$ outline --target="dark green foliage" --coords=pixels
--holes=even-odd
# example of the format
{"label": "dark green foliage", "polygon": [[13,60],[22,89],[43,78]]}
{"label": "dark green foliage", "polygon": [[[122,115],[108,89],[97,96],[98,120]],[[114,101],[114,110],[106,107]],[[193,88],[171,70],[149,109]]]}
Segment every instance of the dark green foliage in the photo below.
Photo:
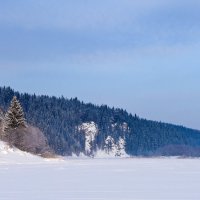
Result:
{"label": "dark green foliage", "polygon": [[11,129],[15,129],[19,127],[26,127],[25,122],[24,114],[23,109],[21,106],[19,101],[18,101],[16,96],[14,96],[12,100],[9,108],[7,112],[6,113],[4,123],[4,131],[10,130]]}
{"label": "dark green foliage", "polygon": [[[121,109],[110,108],[104,105],[98,106],[91,104],[85,104],[77,100],[77,98],[73,99],[66,99],[63,97],[59,98],[46,96],[39,96],[26,94],[22,94],[15,92],[10,88],[5,88],[0,88],[0,107],[6,110],[8,107],[10,102],[14,95],[19,99],[24,109],[25,115],[28,123],[38,127],[44,132],[48,140],[49,145],[53,148],[56,153],[63,155],[70,155],[73,153],[79,154],[80,152],[84,152],[84,147],[85,141],[84,134],[81,134],[77,127],[83,123],[93,121],[97,124],[99,132],[96,138],[96,146],[93,148],[103,148],[105,144],[105,140],[109,135],[116,141],[121,137],[126,139],[126,153],[133,155],[152,155],[164,146],[175,145],[183,145],[195,147],[200,147],[200,131],[189,129],[183,127],[141,119],[135,115],[134,116]],[[127,127],[123,124],[126,123]]]}

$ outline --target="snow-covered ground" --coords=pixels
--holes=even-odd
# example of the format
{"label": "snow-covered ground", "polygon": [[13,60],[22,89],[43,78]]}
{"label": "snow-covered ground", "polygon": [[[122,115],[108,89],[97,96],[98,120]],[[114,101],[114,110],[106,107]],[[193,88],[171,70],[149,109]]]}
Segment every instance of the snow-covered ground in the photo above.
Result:
{"label": "snow-covered ground", "polygon": [[16,149],[12,150],[0,142],[0,199],[3,200],[140,200],[144,199],[159,200],[167,199],[174,200],[200,200],[200,159],[157,158],[117,158],[109,159],[67,158],[65,161],[56,159],[49,160],[40,158],[20,151]]}

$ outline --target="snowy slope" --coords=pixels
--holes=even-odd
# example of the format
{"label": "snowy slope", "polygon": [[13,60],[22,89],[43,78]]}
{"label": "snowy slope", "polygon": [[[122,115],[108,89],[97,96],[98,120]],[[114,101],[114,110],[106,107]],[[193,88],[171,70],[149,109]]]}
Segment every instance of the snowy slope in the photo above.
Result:
{"label": "snowy slope", "polygon": [[14,148],[9,147],[8,144],[2,141],[0,141],[0,164],[25,164],[38,163],[45,162],[45,159],[38,156],[33,155],[29,153],[24,152],[18,149],[13,147]]}

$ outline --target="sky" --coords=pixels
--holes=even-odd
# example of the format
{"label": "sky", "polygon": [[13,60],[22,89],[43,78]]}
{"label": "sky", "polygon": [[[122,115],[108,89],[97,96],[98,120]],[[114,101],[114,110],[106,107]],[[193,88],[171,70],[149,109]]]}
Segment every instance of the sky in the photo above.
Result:
{"label": "sky", "polygon": [[57,96],[64,96],[68,98],[77,97],[85,102],[91,102],[99,105],[104,104],[125,109],[130,113],[149,119],[187,126],[196,129],[200,129],[200,36],[200,0],[122,0],[39,0],[10,0],[6,1],[0,0],[0,86],[9,86],[18,91],[39,94],[45,94]]}

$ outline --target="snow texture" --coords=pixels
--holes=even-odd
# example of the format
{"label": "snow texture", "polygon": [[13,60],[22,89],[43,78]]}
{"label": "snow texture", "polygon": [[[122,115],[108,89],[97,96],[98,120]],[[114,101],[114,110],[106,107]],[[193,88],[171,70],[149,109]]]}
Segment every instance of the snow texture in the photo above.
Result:
{"label": "snow texture", "polygon": [[122,157],[127,156],[126,152],[125,151],[125,140],[124,139],[120,137],[118,142],[117,145],[117,149],[116,156],[118,156]]}
{"label": "snow texture", "polygon": [[105,141],[105,146],[104,147],[105,153],[109,154],[107,155],[115,156],[117,152],[117,147],[114,140],[111,136],[108,136]]}
{"label": "snow texture", "polygon": [[[93,122],[90,122],[86,123],[82,123],[78,128],[79,131],[83,131],[83,132],[85,135],[85,154],[91,156],[91,155],[95,157],[101,157],[102,155],[102,158],[106,157],[117,157],[115,156],[122,157],[128,157],[128,156],[125,151],[125,141],[124,139],[120,137],[119,140],[120,141],[115,142],[115,140],[110,136],[107,137],[105,141],[105,145],[103,150],[97,150],[97,152],[92,152],[92,149],[94,144],[95,138],[98,133],[98,126]],[[121,127],[123,130],[128,128],[127,124],[125,123],[123,123]],[[113,129],[116,125],[117,127],[117,124],[113,124]]]}
{"label": "snow texture", "polygon": [[43,162],[44,159],[40,158],[42,157],[35,156],[29,153],[25,152],[22,151],[14,147],[11,148],[8,144],[2,141],[0,141],[0,165],[5,164],[18,164],[33,163],[37,163],[41,161]]}
{"label": "snow texture", "polygon": [[105,157],[129,157],[125,151],[125,140],[123,138],[119,137],[119,139],[116,143],[115,140],[110,136],[108,136],[105,141],[105,143],[104,150],[101,150],[96,153],[96,157],[102,157],[100,156]]}
{"label": "snow texture", "polygon": [[91,151],[93,143],[95,139],[95,137],[98,133],[98,129],[96,124],[94,122],[91,122],[87,123],[83,123],[80,127],[79,125],[79,130],[80,130],[84,131],[85,137],[85,152],[88,156],[89,155],[92,153]]}
{"label": "snow texture", "polygon": [[63,160],[48,160],[22,152],[16,149],[11,149],[4,143],[0,143],[0,174],[1,180],[0,199],[5,200],[53,200],[57,199],[62,200],[196,200],[200,199],[200,192],[199,188],[200,182],[200,159],[157,158],[147,158],[94,159],[74,158]]}

